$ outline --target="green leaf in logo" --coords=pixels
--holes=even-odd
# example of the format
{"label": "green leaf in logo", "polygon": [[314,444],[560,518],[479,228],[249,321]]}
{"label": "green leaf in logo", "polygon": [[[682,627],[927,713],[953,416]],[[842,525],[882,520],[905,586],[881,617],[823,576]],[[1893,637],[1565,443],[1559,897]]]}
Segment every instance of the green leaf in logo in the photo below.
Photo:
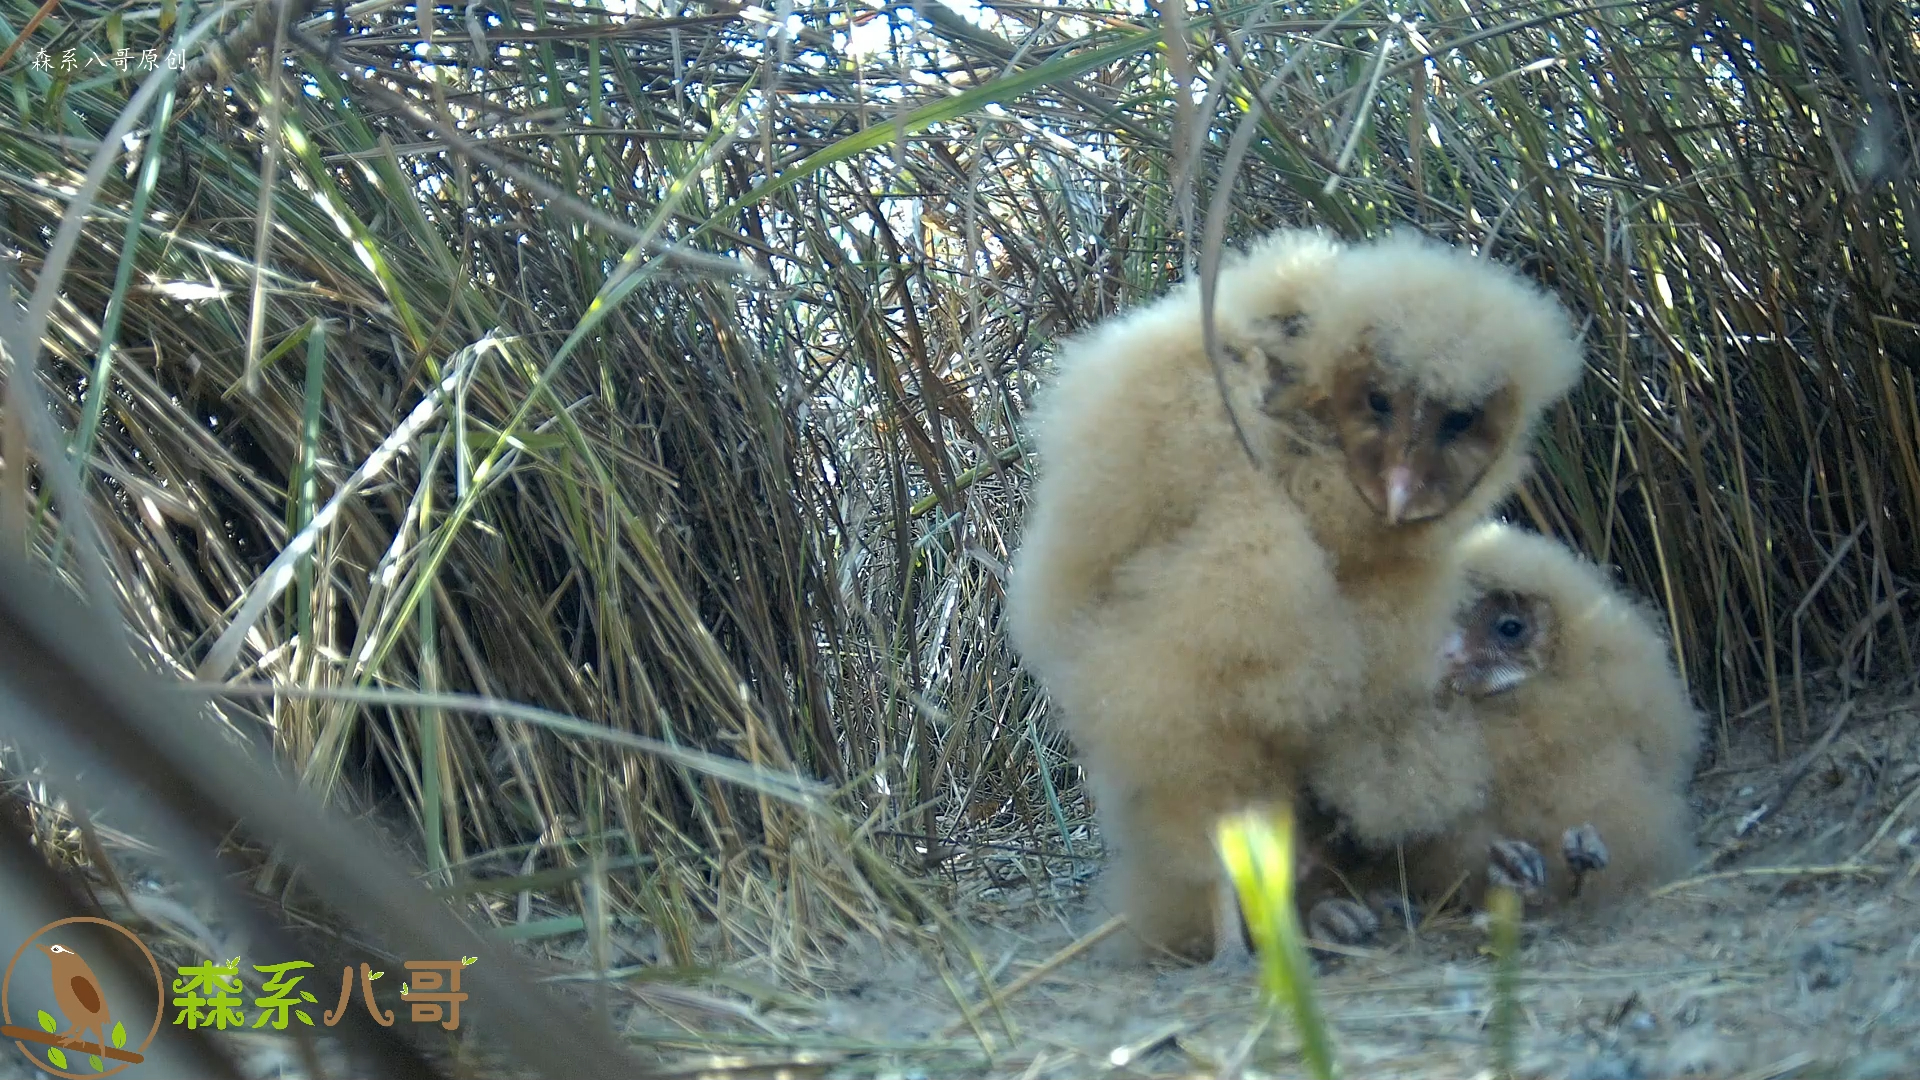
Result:
{"label": "green leaf in logo", "polygon": [[96,1072],[104,1072],[105,1068],[103,1060],[98,1055],[90,1055],[88,1059],[89,1062]]}
{"label": "green leaf in logo", "polygon": [[47,1012],[42,1010],[37,1013],[38,1021],[43,1031],[50,1033],[56,1031],[56,1020]]}
{"label": "green leaf in logo", "polygon": [[112,1045],[116,1048],[124,1048],[127,1038],[124,1023],[116,1022],[111,1031],[110,1036]]}
{"label": "green leaf in logo", "polygon": [[58,1048],[50,1048],[47,1052],[48,1061],[57,1069],[66,1070],[68,1066],[64,1052]]}

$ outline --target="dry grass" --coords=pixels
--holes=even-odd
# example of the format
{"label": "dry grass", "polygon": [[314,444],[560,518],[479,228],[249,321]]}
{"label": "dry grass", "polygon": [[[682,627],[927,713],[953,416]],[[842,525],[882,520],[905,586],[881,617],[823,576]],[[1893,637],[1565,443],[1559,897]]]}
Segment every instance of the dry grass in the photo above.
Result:
{"label": "dry grass", "polygon": [[[1542,470],[1515,508],[1611,562],[1668,609],[1686,670],[1725,739],[1758,723],[1780,748],[1804,729],[1805,699],[1913,676],[1920,499],[1920,218],[1915,11],[1895,2],[1435,5],[1416,20],[1388,4],[1226,4],[1167,18],[1124,7],[996,4],[975,22],[943,6],[669,7],[348,5],[345,35],[329,10],[1,0],[0,215],[60,433],[82,470],[115,598],[156,667],[224,688],[221,712],[321,790],[365,809],[406,838],[429,882],[585,969],[657,965],[693,980],[718,959],[805,984],[851,930],[913,930],[1009,874],[1070,888],[1091,849],[1075,771],[995,630],[1001,582],[1023,504],[1022,414],[1052,344],[1197,266],[1210,217],[1230,239],[1284,220],[1361,234],[1406,221],[1523,264],[1585,317],[1594,372],[1553,422]],[[71,573],[76,533],[17,423],[5,431],[0,535]],[[183,81],[138,61],[195,31]]]}

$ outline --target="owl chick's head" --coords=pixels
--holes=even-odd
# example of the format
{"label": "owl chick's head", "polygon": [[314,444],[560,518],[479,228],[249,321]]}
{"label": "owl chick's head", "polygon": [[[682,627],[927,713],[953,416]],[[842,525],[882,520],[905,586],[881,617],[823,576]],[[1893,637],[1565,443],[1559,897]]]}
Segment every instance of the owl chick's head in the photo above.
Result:
{"label": "owl chick's head", "polygon": [[1486,698],[1514,689],[1548,668],[1558,632],[1553,607],[1544,597],[1502,588],[1479,590],[1447,636],[1442,649],[1443,678],[1449,691],[1470,698]]}
{"label": "owl chick's head", "polygon": [[1229,331],[1258,344],[1260,373],[1269,381],[1261,410],[1279,419],[1306,418],[1324,445],[1344,459],[1346,477],[1375,515],[1390,526],[1477,517],[1510,492],[1521,477],[1531,430],[1545,410],[1569,391],[1583,371],[1580,349],[1566,312],[1552,297],[1508,267],[1415,234],[1397,233],[1372,242],[1345,247],[1316,234],[1289,231],[1268,236],[1222,278],[1219,306]]}
{"label": "owl chick's head", "polygon": [[1335,365],[1326,412],[1344,453],[1349,477],[1375,512],[1391,525],[1431,521],[1466,506],[1475,516],[1509,493],[1520,477],[1532,428],[1545,410],[1570,390],[1583,371],[1580,349],[1565,311],[1557,301],[1508,267],[1414,234],[1400,233],[1346,251],[1319,321],[1332,342],[1346,346]]}
{"label": "owl chick's head", "polygon": [[1326,412],[1345,458],[1348,477],[1371,508],[1390,526],[1438,519],[1466,500],[1514,444],[1521,427],[1512,386],[1504,384],[1486,394],[1439,395],[1391,366],[1369,359],[1339,371]]}
{"label": "owl chick's head", "polygon": [[1669,654],[1665,622],[1659,613],[1616,585],[1608,571],[1560,541],[1501,522],[1484,522],[1465,532],[1455,550],[1469,596],[1442,651],[1446,682],[1462,693],[1477,697],[1503,692],[1548,676],[1561,683],[1585,686],[1612,686],[1624,677],[1645,683],[1660,682],[1675,698],[1686,698]]}

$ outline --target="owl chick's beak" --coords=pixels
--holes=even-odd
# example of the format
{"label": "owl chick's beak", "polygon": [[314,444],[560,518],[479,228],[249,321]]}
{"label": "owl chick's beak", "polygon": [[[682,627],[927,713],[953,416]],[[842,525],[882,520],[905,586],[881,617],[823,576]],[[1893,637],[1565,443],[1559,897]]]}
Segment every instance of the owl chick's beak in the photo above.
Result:
{"label": "owl chick's beak", "polygon": [[1386,518],[1388,525],[1396,524],[1400,522],[1411,500],[1414,486],[1412,471],[1406,464],[1394,465],[1388,472],[1386,480],[1386,491],[1387,499]]}
{"label": "owl chick's beak", "polygon": [[1518,665],[1511,663],[1504,663],[1494,667],[1486,678],[1483,696],[1491,697],[1503,693],[1520,685],[1527,680],[1527,672]]}

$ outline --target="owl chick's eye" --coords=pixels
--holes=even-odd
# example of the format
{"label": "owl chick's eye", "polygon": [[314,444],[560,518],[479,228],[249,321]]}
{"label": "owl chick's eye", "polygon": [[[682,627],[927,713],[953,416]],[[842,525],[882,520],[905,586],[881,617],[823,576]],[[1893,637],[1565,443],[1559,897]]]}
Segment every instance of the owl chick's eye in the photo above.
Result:
{"label": "owl chick's eye", "polygon": [[1450,411],[1442,419],[1439,430],[1440,438],[1444,441],[1456,438],[1466,433],[1480,417],[1480,409]]}
{"label": "owl chick's eye", "polygon": [[1368,393],[1367,402],[1369,409],[1378,417],[1384,419],[1392,415],[1392,401],[1385,393],[1376,390]]}
{"label": "owl chick's eye", "polygon": [[1525,621],[1516,616],[1509,615],[1499,618],[1494,625],[1494,631],[1497,636],[1504,641],[1517,641],[1526,633],[1527,627]]}

